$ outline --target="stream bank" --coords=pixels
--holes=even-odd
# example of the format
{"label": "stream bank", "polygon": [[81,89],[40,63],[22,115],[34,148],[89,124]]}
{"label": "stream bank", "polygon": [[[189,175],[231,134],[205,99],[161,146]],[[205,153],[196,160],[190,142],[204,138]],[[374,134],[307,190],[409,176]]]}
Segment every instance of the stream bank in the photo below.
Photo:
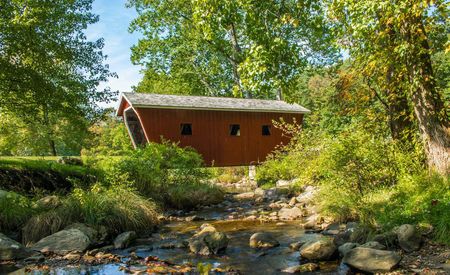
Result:
{"label": "stream bank", "polygon": [[[276,188],[268,190],[257,189],[254,191],[229,194],[222,203],[193,211],[174,211],[161,218],[165,224],[156,232],[147,237],[137,236],[122,248],[118,249],[111,246],[88,250],[84,253],[74,252],[59,256],[51,253],[44,253],[45,257],[39,257],[25,261],[14,262],[0,266],[0,273],[14,272],[16,274],[31,272],[39,274],[50,272],[61,274],[87,273],[91,274],[164,273],[174,272],[189,273],[208,270],[220,274],[275,274],[308,271],[315,274],[354,274],[355,270],[340,261],[339,253],[343,244],[354,243],[353,249],[357,247],[379,251],[402,259],[392,265],[398,274],[413,272],[431,271],[427,274],[445,274],[445,267],[450,252],[447,247],[433,244],[425,240],[422,250],[406,253],[394,247],[387,249],[383,244],[371,242],[366,243],[366,238],[361,235],[356,223],[337,224],[320,216],[311,202],[315,189],[308,186],[300,196],[293,196],[285,189]],[[210,255],[199,255],[190,252],[190,240],[206,226],[210,226],[227,237],[227,247]],[[259,232],[268,234],[278,243],[271,248],[253,248],[248,244],[254,234]],[[426,258],[421,251],[430,251],[430,245],[434,250],[434,258]],[[331,240],[329,255],[324,250],[323,240]],[[306,244],[313,244],[306,250]]]}

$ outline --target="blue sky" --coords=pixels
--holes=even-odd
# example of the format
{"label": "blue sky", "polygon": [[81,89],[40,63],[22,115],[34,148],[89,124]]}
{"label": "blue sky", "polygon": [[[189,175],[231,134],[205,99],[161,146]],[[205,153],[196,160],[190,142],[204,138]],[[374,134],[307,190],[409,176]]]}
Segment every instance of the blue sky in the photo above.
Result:
{"label": "blue sky", "polygon": [[[109,85],[112,90],[117,90],[120,92],[125,92],[130,91],[133,85],[137,85],[141,78],[141,76],[139,72],[141,68],[132,64],[130,60],[131,52],[131,46],[137,43],[140,35],[135,33],[131,34],[128,31],[128,27],[131,21],[137,16],[136,10],[125,7],[126,0],[95,0],[93,7],[93,13],[98,14],[100,18],[99,22],[88,27],[86,33],[88,40],[95,40],[102,37],[105,39],[105,46],[103,51],[108,57],[106,63],[110,65],[110,70],[118,74],[118,79],[112,78],[104,85]],[[111,106],[115,106],[114,102]]]}

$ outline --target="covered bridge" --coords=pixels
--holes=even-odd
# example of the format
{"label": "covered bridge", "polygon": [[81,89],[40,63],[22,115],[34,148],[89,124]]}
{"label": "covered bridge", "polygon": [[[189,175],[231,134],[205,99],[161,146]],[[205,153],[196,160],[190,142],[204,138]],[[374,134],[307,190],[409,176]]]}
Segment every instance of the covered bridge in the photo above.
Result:
{"label": "covered bridge", "polygon": [[123,117],[134,146],[144,145],[148,142],[160,142],[162,138],[176,142],[181,146],[190,146],[196,149],[203,157],[207,165],[222,166],[249,165],[264,161],[267,155],[278,145],[282,143],[286,144],[290,140],[274,127],[272,121],[282,118],[287,122],[293,122],[302,123],[303,115],[310,111],[299,105],[287,103],[283,101],[275,100],[243,99],[218,97],[168,95],[140,93],[123,93],[120,99],[117,115]]}

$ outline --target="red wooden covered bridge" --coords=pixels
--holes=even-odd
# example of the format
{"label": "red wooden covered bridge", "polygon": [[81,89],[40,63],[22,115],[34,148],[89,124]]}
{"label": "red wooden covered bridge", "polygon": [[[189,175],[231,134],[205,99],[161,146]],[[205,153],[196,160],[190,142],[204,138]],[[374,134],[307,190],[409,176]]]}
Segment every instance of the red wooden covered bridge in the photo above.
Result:
{"label": "red wooden covered bridge", "polygon": [[117,114],[123,118],[134,146],[144,145],[148,142],[160,142],[162,137],[168,140],[179,142],[179,146],[190,146],[196,149],[203,157],[207,165],[221,166],[252,165],[264,161],[267,155],[280,143],[286,144],[289,140],[280,130],[274,127],[272,121],[282,118],[291,124],[294,120],[298,123],[302,123],[303,115],[310,111],[297,104],[289,104],[283,101],[275,100],[246,99],[215,97],[168,95],[140,93],[122,93]]}

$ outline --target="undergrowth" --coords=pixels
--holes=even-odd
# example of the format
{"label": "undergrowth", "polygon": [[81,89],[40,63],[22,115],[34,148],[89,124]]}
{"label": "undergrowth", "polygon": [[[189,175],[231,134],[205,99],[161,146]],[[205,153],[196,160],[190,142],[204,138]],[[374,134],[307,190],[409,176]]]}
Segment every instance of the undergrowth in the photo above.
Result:
{"label": "undergrowth", "polygon": [[426,169],[423,152],[419,151],[420,146],[402,144],[391,139],[357,127],[350,127],[335,135],[314,131],[299,132],[298,129],[289,128],[295,132],[291,144],[277,151],[257,170],[259,183],[265,185],[272,184],[279,179],[295,179],[299,187],[306,185],[314,185],[320,188],[315,200],[324,214],[342,221],[358,219],[367,226],[374,228],[382,228],[387,230],[404,223],[429,224],[433,226],[435,239],[444,243],[450,244],[450,186],[449,177],[443,177]]}
{"label": "undergrowth", "polygon": [[202,157],[192,149],[179,147],[174,143],[165,142],[162,144],[152,143],[145,147],[137,149],[125,156],[105,157],[83,156],[84,167],[78,167],[71,165],[58,164],[52,160],[33,160],[11,159],[2,162],[3,167],[23,167],[20,169],[60,169],[60,171],[72,171],[78,169],[82,172],[95,171],[97,182],[88,184],[81,178],[72,178],[71,183],[73,187],[68,193],[59,193],[58,203],[49,207],[41,207],[36,201],[46,193],[39,194],[35,193],[33,198],[28,198],[12,192],[0,191],[0,231],[22,232],[23,243],[31,243],[65,228],[72,223],[83,223],[97,229],[104,226],[112,236],[128,230],[142,231],[151,231],[158,223],[158,217],[160,210],[166,208],[189,209],[221,202],[224,196],[223,190],[210,183],[211,172],[203,167]]}
{"label": "undergrowth", "polygon": [[202,158],[196,151],[191,148],[181,148],[175,143],[164,141],[162,144],[152,143],[143,148],[136,149],[128,155],[120,158],[108,159],[101,159],[96,162],[91,160],[93,166],[103,171],[108,182],[117,180],[117,178],[126,177],[134,189],[140,194],[145,197],[151,198],[165,208],[191,209],[203,205],[207,205],[221,201],[223,198],[223,191],[218,187],[210,184],[211,174],[209,170],[203,168],[203,162]]}
{"label": "undergrowth", "polygon": [[159,213],[157,205],[153,202],[138,195],[132,189],[121,186],[111,186],[107,188],[99,184],[92,186],[90,190],[75,189],[70,195],[62,199],[61,204],[53,209],[47,211],[43,211],[29,219],[23,229],[23,243],[35,242],[42,238],[58,231],[75,222],[84,223],[94,228],[105,227],[110,234],[118,234],[122,232],[131,230],[142,231],[151,231],[158,223],[157,217]]}
{"label": "undergrowth", "polygon": [[32,201],[26,197],[13,192],[8,192],[0,190],[0,231],[1,233],[16,231],[18,227],[20,229],[37,210],[33,207]]}

